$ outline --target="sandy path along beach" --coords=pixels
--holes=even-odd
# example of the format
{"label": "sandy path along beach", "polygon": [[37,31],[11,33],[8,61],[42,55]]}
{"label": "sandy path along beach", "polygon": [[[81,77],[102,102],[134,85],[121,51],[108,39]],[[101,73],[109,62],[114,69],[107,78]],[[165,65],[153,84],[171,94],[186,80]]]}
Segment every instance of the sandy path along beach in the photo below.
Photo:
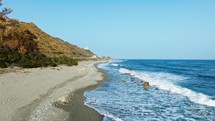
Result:
{"label": "sandy path along beach", "polygon": [[52,104],[57,101],[60,96],[68,95],[77,90],[85,88],[92,85],[96,85],[100,81],[103,79],[102,73],[98,71],[98,69],[94,65],[99,61],[86,61],[84,62],[80,62],[78,66],[69,67],[67,66],[63,66],[52,68],[53,67],[46,68],[24,69],[23,72],[15,72],[3,74],[0,75],[0,120],[8,121],[17,120],[30,120],[34,121],[55,120],[65,120],[69,118],[69,112],[64,111],[60,108],[57,108]]}

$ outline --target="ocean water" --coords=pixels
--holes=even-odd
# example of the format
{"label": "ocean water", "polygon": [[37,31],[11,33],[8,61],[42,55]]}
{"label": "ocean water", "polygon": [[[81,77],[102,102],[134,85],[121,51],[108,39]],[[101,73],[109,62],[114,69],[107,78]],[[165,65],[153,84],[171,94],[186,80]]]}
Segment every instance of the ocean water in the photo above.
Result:
{"label": "ocean water", "polygon": [[[104,63],[97,66],[107,72],[109,77],[108,81],[104,82],[104,86],[91,91],[85,92],[86,99],[85,103],[86,105],[95,109],[106,117],[102,120],[107,121],[215,121],[215,61],[211,60],[120,60],[112,62]],[[151,86],[147,89],[144,89],[143,84],[145,82],[149,82]]]}

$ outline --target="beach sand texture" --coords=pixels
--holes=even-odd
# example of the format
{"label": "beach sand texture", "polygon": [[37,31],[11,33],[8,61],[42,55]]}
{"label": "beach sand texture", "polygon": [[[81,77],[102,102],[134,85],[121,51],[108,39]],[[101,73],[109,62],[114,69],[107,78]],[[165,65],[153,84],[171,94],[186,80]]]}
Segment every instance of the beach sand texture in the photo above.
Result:
{"label": "beach sand texture", "polygon": [[[86,87],[91,88],[90,86],[99,84],[97,83],[103,80],[103,75],[95,66],[96,63],[100,63],[97,61],[83,61],[85,62],[80,62],[78,66],[74,66],[70,67],[66,66],[42,68],[25,69],[20,72],[15,72],[3,74],[0,75],[0,121],[27,121],[25,120],[33,121],[61,121],[70,119],[77,120],[81,120],[77,118],[85,119],[87,118],[94,121],[98,120],[102,120],[102,116],[95,111],[83,105],[84,98],[83,93]],[[71,108],[68,111],[66,105],[56,105],[56,103],[61,96],[67,96],[71,97],[70,103],[67,105]],[[84,113],[78,116],[70,117],[77,114],[76,109]]]}

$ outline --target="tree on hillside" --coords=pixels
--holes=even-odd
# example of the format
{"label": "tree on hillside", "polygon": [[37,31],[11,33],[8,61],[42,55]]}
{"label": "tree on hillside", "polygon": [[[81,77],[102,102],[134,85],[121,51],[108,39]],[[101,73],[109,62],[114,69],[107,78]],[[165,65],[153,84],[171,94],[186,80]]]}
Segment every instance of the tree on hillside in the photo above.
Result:
{"label": "tree on hillside", "polygon": [[[3,20],[8,20],[9,19],[6,15],[11,13],[13,10],[10,8],[5,8],[1,11],[0,12],[0,19]],[[0,8],[3,4],[2,1],[4,0],[0,0]]]}

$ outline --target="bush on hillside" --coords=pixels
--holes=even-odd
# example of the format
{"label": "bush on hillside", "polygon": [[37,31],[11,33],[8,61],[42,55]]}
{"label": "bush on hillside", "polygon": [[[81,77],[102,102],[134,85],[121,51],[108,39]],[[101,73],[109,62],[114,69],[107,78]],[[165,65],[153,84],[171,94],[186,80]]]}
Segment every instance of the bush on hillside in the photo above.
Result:
{"label": "bush on hillside", "polygon": [[[50,66],[54,67],[60,64],[64,64],[70,66],[79,64],[78,63],[77,59],[70,58],[66,56],[62,56],[58,57],[50,58],[41,53],[38,48],[37,43],[38,42],[34,41],[37,37],[37,35],[33,34],[30,30],[24,27],[17,27],[17,25],[18,21],[14,19],[9,19],[6,15],[11,13],[13,9],[7,8],[3,8],[0,12],[0,27],[1,31],[0,32],[0,68],[6,68],[11,65],[25,68],[29,68],[44,67]],[[3,5],[2,0],[0,0],[0,8]],[[10,27],[5,27],[8,26]],[[5,29],[8,28],[10,29]]]}
{"label": "bush on hillside", "polygon": [[67,63],[66,64],[67,66],[78,65],[78,61],[75,59],[69,59]]}
{"label": "bush on hillside", "polygon": [[7,68],[8,67],[6,63],[5,65],[5,63],[0,61],[0,68]]}
{"label": "bush on hillside", "polygon": [[62,56],[58,57],[54,57],[52,58],[52,62],[58,65],[60,64],[64,64],[68,66],[77,65],[78,65],[78,60],[76,59],[70,58],[66,56]]}
{"label": "bush on hillside", "polygon": [[19,53],[16,49],[12,49],[6,46],[0,46],[0,68],[6,68],[11,65],[17,66],[25,68],[30,68],[45,67],[49,66],[56,67],[57,65],[64,64],[68,66],[78,65],[78,60],[76,59],[70,58],[66,56],[61,56],[57,57],[49,58],[42,54],[38,52],[33,50],[34,51],[29,51],[24,54],[23,55]]}
{"label": "bush on hillside", "polygon": [[1,66],[3,62],[4,64],[8,65],[6,64],[10,65],[14,63],[17,63],[21,58],[21,54],[19,53],[14,49],[10,49],[9,47],[5,47],[1,46],[0,49],[0,58]]}

